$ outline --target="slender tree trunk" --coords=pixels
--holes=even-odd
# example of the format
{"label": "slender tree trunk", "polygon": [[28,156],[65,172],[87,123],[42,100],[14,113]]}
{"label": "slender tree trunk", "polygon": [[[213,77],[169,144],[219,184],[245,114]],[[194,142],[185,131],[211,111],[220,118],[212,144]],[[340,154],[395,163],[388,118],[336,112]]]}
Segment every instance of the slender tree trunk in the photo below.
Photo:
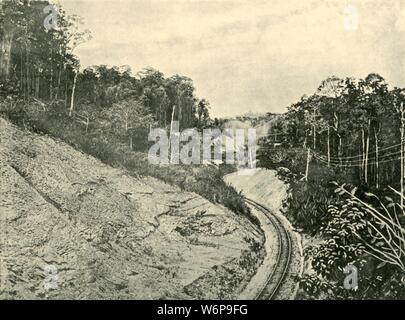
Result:
{"label": "slender tree trunk", "polygon": [[330,150],[330,128],[328,124],[327,137],[327,146],[328,162],[328,167],[330,167],[330,157],[331,159]]}
{"label": "slender tree trunk", "polygon": [[308,148],[307,153],[307,161],[306,166],[305,181],[308,181],[309,168],[310,160],[310,148]]}
{"label": "slender tree trunk", "polygon": [[366,144],[365,164],[365,181],[367,184],[368,180],[368,166],[369,152],[370,134],[370,128],[371,120],[369,120],[368,125],[367,139]]}
{"label": "slender tree trunk", "polygon": [[365,164],[365,158],[366,160],[365,153],[365,135],[364,128],[362,128],[362,164],[361,169],[362,173],[362,177],[364,180]]}
{"label": "slender tree trunk", "polygon": [[171,119],[170,132],[170,138],[172,133],[173,127],[174,118],[176,107],[176,105],[173,106],[173,107]]}
{"label": "slender tree trunk", "polygon": [[55,96],[55,100],[58,100],[60,88],[61,82],[62,68],[59,68],[58,76],[58,80],[57,85]]}
{"label": "slender tree trunk", "polygon": [[53,82],[54,77],[53,62],[53,54],[52,45],[51,47],[51,51],[50,68],[50,79],[49,94],[50,100],[53,100]]}
{"label": "slender tree trunk", "polygon": [[35,92],[35,96],[38,100],[39,97],[40,83],[40,75],[38,72],[36,77]]}
{"label": "slender tree trunk", "polygon": [[181,131],[183,119],[181,118],[183,118],[182,109],[181,105],[179,103],[178,114],[179,128]]}
{"label": "slender tree trunk", "polygon": [[128,134],[129,140],[129,145],[131,152],[133,149],[133,138],[131,133],[131,129],[133,129],[129,127],[129,112],[125,112],[125,129],[127,136]]}
{"label": "slender tree trunk", "polygon": [[[359,180],[362,181],[363,177],[363,162],[361,162],[360,168],[359,171]],[[359,146],[359,152],[362,156],[361,161],[364,161],[363,160],[363,151],[362,146]]]}
{"label": "slender tree trunk", "polygon": [[174,117],[175,115],[176,105],[173,106],[173,107],[171,119],[170,129],[169,140],[169,144],[168,148],[169,152],[169,159],[171,159],[171,140],[173,128]]}
{"label": "slender tree trunk", "polygon": [[162,110],[162,102],[160,102],[159,107],[159,111],[158,124],[160,128],[161,125]]}
{"label": "slender tree trunk", "polygon": [[31,94],[30,77],[30,68],[29,53],[28,48],[26,53],[27,55],[26,59],[27,61],[27,72],[26,76],[27,86],[27,98],[28,100]]}
{"label": "slender tree trunk", "polygon": [[[401,168],[401,175],[400,179],[401,189],[401,195],[405,194],[404,193],[404,146],[402,140],[404,136],[404,127],[402,123],[401,128]],[[403,211],[404,207],[404,203],[402,195],[400,201],[401,210]]]}
{"label": "slender tree trunk", "polygon": [[67,108],[68,102],[68,77],[66,72],[65,81],[65,109]]}
{"label": "slender tree trunk", "polygon": [[70,117],[72,117],[74,109],[74,104],[75,94],[77,79],[79,71],[77,70],[76,69],[75,74],[72,89],[71,100],[69,114]]}
{"label": "slender tree trunk", "polygon": [[403,142],[405,129],[404,127],[405,123],[405,119],[404,114],[405,112],[403,103],[401,103],[401,111],[400,109],[401,115],[401,130],[400,128],[401,136],[401,142],[400,140],[401,146],[401,173],[400,182],[401,194],[400,201],[401,211],[404,212],[404,201],[403,197],[404,193],[404,140]]}
{"label": "slender tree trunk", "polygon": [[26,46],[26,81],[27,95],[27,99],[29,99],[30,93],[30,83],[29,66],[30,66],[29,61],[29,49],[27,44]]}
{"label": "slender tree trunk", "polygon": [[313,149],[315,153],[316,150],[316,108],[314,108],[313,111]]}
{"label": "slender tree trunk", "polygon": [[379,158],[378,139],[377,132],[375,132],[375,144],[376,160],[376,187],[378,190],[379,186]]}
{"label": "slender tree trunk", "polygon": [[35,87],[36,83],[35,68],[32,68],[30,78],[31,86],[30,84],[31,88],[31,93],[35,98]]}
{"label": "slender tree trunk", "polygon": [[4,27],[4,32],[3,36],[1,40],[0,53],[0,78],[6,80],[6,82],[9,78],[10,70],[11,52],[13,41],[13,36],[12,28]]}
{"label": "slender tree trunk", "polygon": [[61,58],[60,65],[58,69],[58,79],[56,91],[55,98],[55,100],[58,100],[59,95],[60,91],[61,80],[62,70],[62,65],[63,67],[63,73],[64,73],[66,69],[66,65],[63,58],[64,57],[64,53],[61,48],[61,46],[59,46],[59,53]]}
{"label": "slender tree trunk", "polygon": [[21,63],[20,70],[20,90],[24,97],[25,99],[24,84],[24,69],[23,54],[23,50],[21,46],[20,59],[20,65]]}
{"label": "slender tree trunk", "polygon": [[342,140],[341,135],[339,132],[339,118],[335,111],[334,116],[334,120],[335,118],[334,125],[334,129],[336,133],[338,136],[339,141],[338,146],[338,152],[339,164],[342,165]]}
{"label": "slender tree trunk", "polygon": [[316,148],[316,128],[314,124],[313,129],[313,149],[315,152]]}

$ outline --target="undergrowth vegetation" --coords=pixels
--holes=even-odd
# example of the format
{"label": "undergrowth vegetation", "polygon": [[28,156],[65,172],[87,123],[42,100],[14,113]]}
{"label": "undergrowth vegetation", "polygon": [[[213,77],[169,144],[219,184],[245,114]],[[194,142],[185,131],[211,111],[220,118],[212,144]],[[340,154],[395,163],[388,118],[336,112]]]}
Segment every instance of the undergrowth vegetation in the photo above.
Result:
{"label": "undergrowth vegetation", "polygon": [[[279,117],[277,131],[262,141],[258,157],[261,166],[277,170],[279,176],[289,184],[289,197],[285,202],[284,212],[295,227],[304,233],[307,240],[304,251],[308,267],[298,280],[303,291],[303,298],[360,299],[390,298],[405,299],[405,219],[404,198],[401,192],[401,167],[404,156],[400,134],[404,129],[405,122],[399,123],[398,117],[404,110],[405,93],[403,89],[390,90],[382,77],[372,73],[363,80],[327,78],[313,96],[305,97],[290,107],[287,113]],[[347,286],[348,279],[353,282]],[[350,270],[357,272],[354,276]]]}
{"label": "undergrowth vegetation", "polygon": [[235,170],[232,166],[224,165],[217,167],[212,166],[182,165],[154,165],[149,163],[147,154],[144,150],[148,148],[147,135],[147,130],[143,132],[140,130],[134,140],[133,151],[118,136],[104,128],[101,121],[94,120],[88,128],[67,116],[67,110],[61,104],[47,104],[37,101],[32,101],[28,103],[11,98],[7,98],[0,102],[0,115],[6,117],[12,122],[23,128],[37,133],[46,134],[63,141],[83,152],[91,155],[112,166],[124,168],[136,176],[151,176],[177,186],[184,190],[197,193],[210,201],[224,206],[237,214],[246,216],[254,223],[258,225],[258,220],[251,214],[249,209],[244,202],[241,194],[223,181],[222,176]]}
{"label": "undergrowth vegetation", "polygon": [[[315,162],[310,162],[308,181],[304,179],[306,161],[305,150],[297,148],[293,150],[278,150],[272,154],[258,155],[262,166],[277,170],[279,176],[289,184],[289,197],[285,203],[284,212],[295,227],[310,236],[319,239],[321,243],[310,245],[304,249],[305,259],[310,262],[311,270],[307,270],[302,277],[297,278],[305,294],[300,298],[327,299],[401,299],[405,297],[405,244],[404,213],[398,202],[398,193],[389,187],[376,189],[360,182],[354,169],[328,168]],[[344,269],[349,265],[354,265],[357,269],[357,290],[349,290],[343,285],[348,274]],[[280,164],[280,154],[289,156]]]}

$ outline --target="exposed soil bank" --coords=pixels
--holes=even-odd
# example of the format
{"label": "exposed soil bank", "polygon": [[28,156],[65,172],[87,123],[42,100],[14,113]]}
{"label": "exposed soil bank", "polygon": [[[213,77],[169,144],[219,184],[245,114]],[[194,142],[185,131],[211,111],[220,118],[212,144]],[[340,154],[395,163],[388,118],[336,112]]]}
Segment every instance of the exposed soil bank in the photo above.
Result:
{"label": "exposed soil bank", "polygon": [[[297,291],[297,284],[293,277],[301,273],[301,252],[299,243],[300,241],[299,235],[293,231],[291,226],[287,219],[281,214],[280,209],[282,208],[283,200],[287,198],[288,186],[278,178],[275,170],[258,169],[254,175],[239,175],[237,172],[226,176],[224,179],[247,197],[264,205],[270,209],[280,218],[289,232],[293,233],[292,239],[293,241],[293,250],[292,259],[285,283],[283,284],[276,299],[294,299]],[[258,268],[256,273],[251,282],[242,293],[240,297],[250,299],[255,297],[262,288],[274,267],[276,257],[273,255],[277,246],[274,228],[264,214],[252,208],[252,212],[257,215],[259,219],[266,238],[264,246],[266,250],[266,255],[262,265]]]}
{"label": "exposed soil bank", "polygon": [[214,205],[196,194],[183,191],[153,178],[135,178],[126,172],[103,164],[94,158],[77,151],[64,143],[45,136],[22,131],[0,117],[0,299],[130,299],[191,298],[230,299],[236,297],[248,283],[263,255],[263,236],[245,217],[239,216],[220,206]]}

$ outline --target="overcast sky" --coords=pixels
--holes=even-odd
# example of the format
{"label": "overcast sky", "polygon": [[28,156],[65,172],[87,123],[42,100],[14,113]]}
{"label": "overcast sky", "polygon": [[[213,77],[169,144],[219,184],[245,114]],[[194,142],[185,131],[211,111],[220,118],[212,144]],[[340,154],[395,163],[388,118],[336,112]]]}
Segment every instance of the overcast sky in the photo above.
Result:
{"label": "overcast sky", "polygon": [[68,13],[81,15],[85,20],[85,27],[92,31],[93,39],[75,50],[84,67],[96,64],[119,65],[130,65],[134,73],[147,66],[158,69],[168,76],[178,73],[194,79],[198,97],[204,97],[210,101],[212,106],[211,113],[215,116],[230,116],[247,112],[284,112],[287,106],[296,101],[304,94],[312,94],[323,79],[331,75],[363,77],[372,72],[380,73],[392,85],[405,87],[405,78],[403,74],[405,54],[405,0],[267,0],[247,0],[243,1],[225,0],[209,1],[184,0],[59,0]]}

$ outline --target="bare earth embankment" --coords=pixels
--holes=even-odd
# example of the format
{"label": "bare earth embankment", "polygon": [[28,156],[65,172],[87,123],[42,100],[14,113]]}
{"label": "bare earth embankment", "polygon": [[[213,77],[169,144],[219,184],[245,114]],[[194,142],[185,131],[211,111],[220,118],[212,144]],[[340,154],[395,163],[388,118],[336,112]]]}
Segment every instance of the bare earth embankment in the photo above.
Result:
{"label": "bare earth embankment", "polygon": [[[290,233],[295,235],[291,237],[293,241],[292,248],[293,249],[292,260],[285,280],[277,296],[277,299],[294,299],[297,289],[296,282],[293,277],[301,272],[301,256],[298,241],[297,234],[293,232],[292,228],[287,219],[281,214],[280,209],[282,208],[283,200],[287,198],[288,192],[287,193],[288,186],[278,178],[274,170],[258,169],[254,175],[238,175],[237,172],[226,176],[224,180],[234,186],[236,190],[242,191],[243,195],[265,206],[278,216]],[[263,213],[250,206],[251,209],[260,221],[262,230],[264,231],[266,238],[264,246],[266,251],[266,255],[261,266],[258,268],[257,272],[249,284],[241,294],[239,298],[246,299],[254,299],[273,270],[276,262],[277,241],[276,232],[273,225],[269,221]]]}
{"label": "bare earth embankment", "polygon": [[[264,255],[262,248],[263,236],[246,218],[238,216],[223,207],[215,205],[193,193],[183,192],[179,189],[152,178],[136,178],[123,171],[103,164],[94,158],[75,150],[66,144],[48,137],[22,131],[0,117],[0,299],[87,299],[232,298],[238,296],[253,275]],[[57,275],[50,280],[56,282],[56,287],[49,289],[49,270],[57,270]]]}

